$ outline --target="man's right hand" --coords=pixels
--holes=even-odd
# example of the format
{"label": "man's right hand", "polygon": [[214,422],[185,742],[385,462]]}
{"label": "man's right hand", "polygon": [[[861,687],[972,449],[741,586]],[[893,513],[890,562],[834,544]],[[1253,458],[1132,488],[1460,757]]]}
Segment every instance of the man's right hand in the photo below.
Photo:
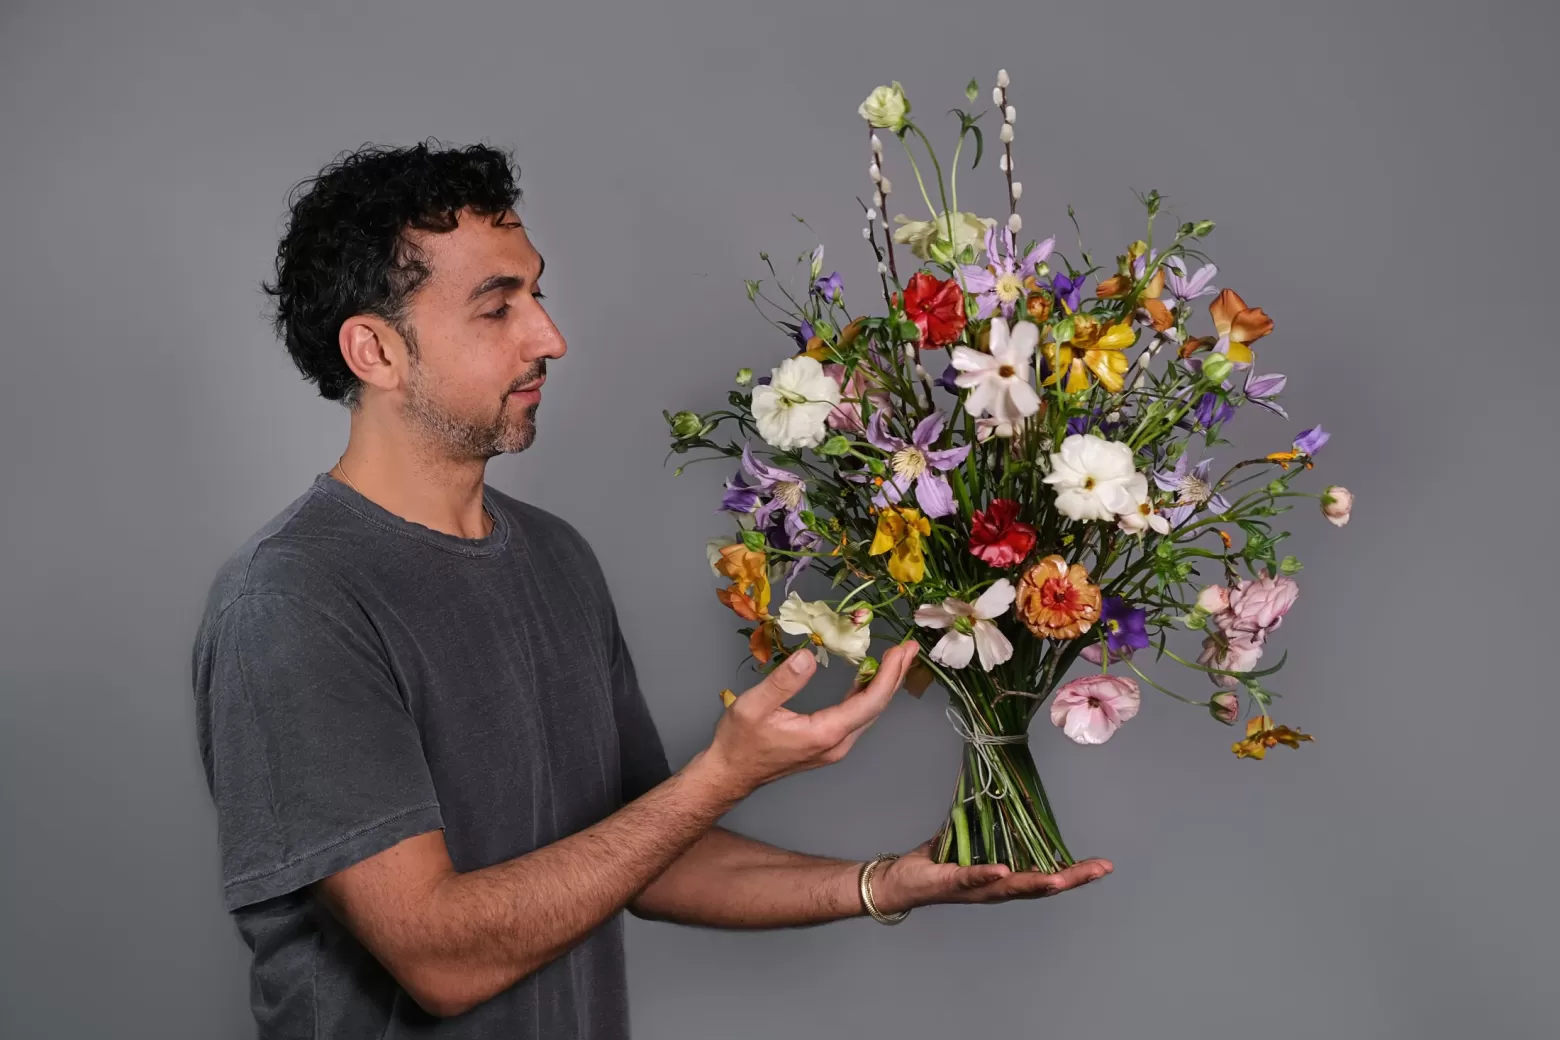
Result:
{"label": "man's right hand", "polygon": [[705,754],[729,793],[739,798],[776,779],[842,760],[859,737],[886,708],[920,649],[913,639],[885,652],[875,677],[864,687],[852,686],[841,702],[808,715],[791,711],[783,705],[808,683],[817,666],[812,653],[799,649],[757,685],[744,692],[729,705],[717,725],[713,741]]}

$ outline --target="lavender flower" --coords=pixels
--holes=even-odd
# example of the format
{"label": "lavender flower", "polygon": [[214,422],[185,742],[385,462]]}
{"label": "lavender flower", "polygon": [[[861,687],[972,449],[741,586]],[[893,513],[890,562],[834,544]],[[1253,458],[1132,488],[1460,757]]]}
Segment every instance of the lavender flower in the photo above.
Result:
{"label": "lavender flower", "polygon": [[1276,398],[1286,385],[1287,377],[1281,374],[1273,374],[1256,376],[1253,369],[1248,371],[1243,391],[1246,399],[1287,419],[1287,412],[1277,403]]}
{"label": "lavender flower", "polygon": [[957,386],[955,380],[960,371],[954,366],[950,365],[937,377],[936,384],[956,395],[962,392],[961,388]]}
{"label": "lavender flower", "polygon": [[1177,305],[1213,293],[1216,289],[1211,283],[1217,272],[1216,266],[1209,264],[1202,267],[1193,275],[1187,277],[1185,264],[1180,257],[1168,257],[1162,265],[1166,270],[1166,283],[1172,294],[1176,299]]}
{"label": "lavender flower", "polygon": [[918,503],[926,517],[942,517],[956,511],[950,484],[942,474],[963,462],[970,450],[970,445],[932,451],[931,446],[941,435],[946,419],[936,410],[915,426],[910,443],[891,435],[886,428],[886,412],[879,410],[873,413],[867,429],[867,438],[872,445],[889,454],[893,476],[884,483],[873,501],[880,507],[896,503],[914,486]]}
{"label": "lavender flower", "polygon": [[1231,508],[1225,497],[1214,492],[1208,477],[1213,460],[1205,459],[1198,463],[1188,473],[1187,458],[1183,453],[1170,471],[1158,471],[1153,474],[1154,482],[1163,490],[1178,493],[1174,504],[1162,511],[1172,528],[1177,527],[1206,506],[1216,514],[1223,514]]}
{"label": "lavender flower", "polygon": [[1293,442],[1294,451],[1311,457],[1330,439],[1330,435],[1319,425],[1302,431]]}
{"label": "lavender flower", "polygon": [[837,271],[825,277],[817,279],[813,285],[813,291],[828,301],[834,301],[842,291],[842,280]]}
{"label": "lavender flower", "polygon": [[1199,400],[1194,409],[1194,414],[1199,424],[1206,429],[1225,421],[1234,415],[1236,406],[1217,393],[1207,392]]}
{"label": "lavender flower", "polygon": [[[987,266],[961,265],[966,291],[977,296],[979,306],[976,319],[987,319],[1000,306],[1004,318],[1012,319],[1018,302],[1026,296],[1023,278],[1034,274],[1038,265],[1049,256],[1054,246],[1054,238],[1046,239],[1021,258],[1017,257],[1013,230],[1005,229],[999,233],[995,227],[987,228],[985,243]],[[997,247],[1000,240],[1004,248],[1000,255]]]}
{"label": "lavender flower", "polygon": [[755,528],[769,527],[774,512],[797,513],[808,509],[805,480],[799,475],[764,462],[752,453],[750,445],[745,445],[742,457],[742,469],[756,483],[748,484],[739,474],[726,484],[721,509],[741,513],[754,513]]}
{"label": "lavender flower", "polygon": [[[816,334],[814,328],[807,320],[803,319],[797,329],[794,337],[799,347],[805,349],[808,343]],[[766,382],[768,381],[762,380],[759,382]]]}

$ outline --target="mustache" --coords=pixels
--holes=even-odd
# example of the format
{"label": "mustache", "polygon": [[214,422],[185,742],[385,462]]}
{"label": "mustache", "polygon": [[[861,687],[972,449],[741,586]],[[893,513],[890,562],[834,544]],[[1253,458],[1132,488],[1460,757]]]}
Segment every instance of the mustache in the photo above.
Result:
{"label": "mustache", "polygon": [[515,381],[505,392],[505,399],[510,394],[518,391],[546,376],[546,359],[541,359],[534,368]]}

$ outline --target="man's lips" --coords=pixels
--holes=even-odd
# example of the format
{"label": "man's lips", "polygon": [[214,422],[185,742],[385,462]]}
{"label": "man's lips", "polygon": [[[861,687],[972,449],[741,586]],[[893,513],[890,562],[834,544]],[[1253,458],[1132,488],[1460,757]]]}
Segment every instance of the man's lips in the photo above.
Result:
{"label": "man's lips", "polygon": [[535,392],[540,390],[546,382],[546,376],[536,381],[513,389],[510,393],[515,394]]}

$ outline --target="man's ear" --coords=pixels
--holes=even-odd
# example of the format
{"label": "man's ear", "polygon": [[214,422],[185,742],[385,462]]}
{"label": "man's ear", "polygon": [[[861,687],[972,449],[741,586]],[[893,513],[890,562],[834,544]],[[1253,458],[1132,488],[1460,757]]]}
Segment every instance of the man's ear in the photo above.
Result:
{"label": "man's ear", "polygon": [[409,350],[403,337],[381,318],[371,315],[354,315],[342,324],[339,334],[339,345],[344,362],[365,386],[384,391],[398,390],[404,384],[409,365]]}

